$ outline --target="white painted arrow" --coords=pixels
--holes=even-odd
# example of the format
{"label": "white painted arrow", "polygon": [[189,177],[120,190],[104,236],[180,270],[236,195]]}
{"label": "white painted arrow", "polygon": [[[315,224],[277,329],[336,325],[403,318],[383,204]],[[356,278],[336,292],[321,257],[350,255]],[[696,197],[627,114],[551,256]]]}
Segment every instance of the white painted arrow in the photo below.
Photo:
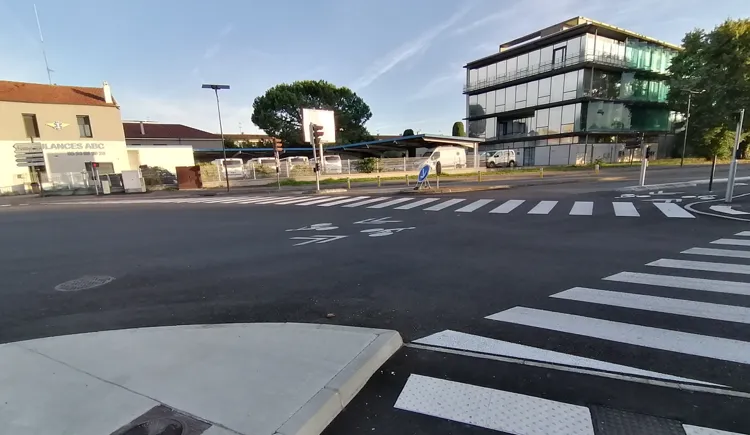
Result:
{"label": "white painted arrow", "polygon": [[355,222],[354,224],[376,224],[395,223],[399,223],[403,221],[397,220],[387,220],[391,217],[385,217],[383,218],[371,218],[360,221]]}
{"label": "white painted arrow", "polygon": [[341,239],[348,237],[349,236],[336,236],[330,235],[332,236],[319,235],[321,236],[301,237],[294,237],[289,240],[306,240],[305,242],[299,243],[292,246],[300,246],[312,243],[323,244],[321,243],[326,243]]}
{"label": "white painted arrow", "polygon": [[734,210],[731,206],[711,206],[710,209],[717,212],[733,215],[743,215],[750,214],[750,213],[738,210]]}

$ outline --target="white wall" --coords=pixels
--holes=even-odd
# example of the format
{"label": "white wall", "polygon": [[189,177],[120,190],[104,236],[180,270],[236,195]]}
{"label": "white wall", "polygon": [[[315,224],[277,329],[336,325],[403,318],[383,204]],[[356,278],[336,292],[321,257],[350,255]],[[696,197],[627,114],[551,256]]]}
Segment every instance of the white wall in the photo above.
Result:
{"label": "white wall", "polygon": [[[176,146],[155,146],[141,145],[139,146],[128,146],[127,149],[131,162],[141,165],[158,166],[163,168],[176,175],[176,166],[191,166],[195,165],[193,147],[188,145]],[[137,153],[137,161],[134,154]]]}

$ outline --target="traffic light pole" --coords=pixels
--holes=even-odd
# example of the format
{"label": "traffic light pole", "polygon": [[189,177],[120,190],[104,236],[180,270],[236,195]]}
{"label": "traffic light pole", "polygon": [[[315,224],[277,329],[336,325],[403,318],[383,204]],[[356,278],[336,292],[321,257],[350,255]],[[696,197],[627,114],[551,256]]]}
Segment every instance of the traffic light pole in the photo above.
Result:
{"label": "traffic light pole", "polygon": [[737,157],[744,118],[745,109],[741,109],[739,113],[739,118],[736,130],[735,139],[732,150],[732,157],[727,184],[725,199],[725,203],[731,203],[733,198],[733,193],[734,189],[737,165]]}
{"label": "traffic light pole", "polygon": [[648,164],[648,148],[646,144],[644,138],[644,134],[641,137],[641,148],[642,154],[640,171],[639,180],[639,186],[645,186],[646,171]]}
{"label": "traffic light pole", "polygon": [[[320,177],[318,167],[319,169],[319,163],[317,156],[315,143],[314,128],[313,129],[314,124],[310,122],[309,130],[310,128],[310,144],[312,148],[314,161],[316,162],[314,169],[316,181],[316,191],[320,193]],[[322,160],[322,152],[321,154],[321,162]]]}

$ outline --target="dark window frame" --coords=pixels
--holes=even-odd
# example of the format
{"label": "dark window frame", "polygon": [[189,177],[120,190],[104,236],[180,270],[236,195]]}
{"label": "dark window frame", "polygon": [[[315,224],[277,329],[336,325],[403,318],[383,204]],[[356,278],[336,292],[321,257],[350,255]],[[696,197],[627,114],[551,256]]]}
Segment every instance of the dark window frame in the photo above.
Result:
{"label": "dark window frame", "polygon": [[[22,113],[22,118],[26,135],[26,137],[31,138],[40,138],[40,133],[38,124],[36,114],[26,113]],[[29,131],[30,127],[34,130],[31,132]],[[31,126],[27,121],[28,119],[31,123]]]}
{"label": "dark window frame", "polygon": [[89,115],[76,115],[77,121],[77,125],[79,129],[79,133],[81,138],[92,138],[93,134],[90,117]]}

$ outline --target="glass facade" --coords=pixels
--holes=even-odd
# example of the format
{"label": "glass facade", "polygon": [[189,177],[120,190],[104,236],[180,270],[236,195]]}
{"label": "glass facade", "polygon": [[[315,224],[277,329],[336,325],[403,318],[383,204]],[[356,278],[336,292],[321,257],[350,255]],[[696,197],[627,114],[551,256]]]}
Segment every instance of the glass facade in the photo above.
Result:
{"label": "glass facade", "polygon": [[484,93],[469,96],[469,117],[499,113],[579,98],[584,96],[584,70],[578,70],[546,78]]}
{"label": "glass facade", "polygon": [[628,105],[622,103],[599,101],[588,102],[585,117],[585,131],[591,132],[644,131],[670,131],[674,117],[673,112],[666,108],[645,107]]}
{"label": "glass facade", "polygon": [[620,41],[592,34],[586,34],[489,65],[469,70],[469,75],[465,90],[469,91],[496,85],[505,82],[539,74],[559,68],[585,62],[597,62],[634,70],[647,71],[665,74],[676,51],[633,39]]}
{"label": "glass facade", "polygon": [[493,117],[485,119],[469,121],[469,136],[488,140],[561,134],[583,131],[585,126],[582,122],[582,103],[535,110],[533,115],[509,119],[500,119]]}
{"label": "glass facade", "polygon": [[587,95],[595,98],[658,102],[667,102],[667,96],[669,91],[669,87],[664,80],[659,80],[639,78],[637,73],[628,72],[624,73],[606,72],[598,70],[585,70],[584,83],[591,83],[591,88]]}

